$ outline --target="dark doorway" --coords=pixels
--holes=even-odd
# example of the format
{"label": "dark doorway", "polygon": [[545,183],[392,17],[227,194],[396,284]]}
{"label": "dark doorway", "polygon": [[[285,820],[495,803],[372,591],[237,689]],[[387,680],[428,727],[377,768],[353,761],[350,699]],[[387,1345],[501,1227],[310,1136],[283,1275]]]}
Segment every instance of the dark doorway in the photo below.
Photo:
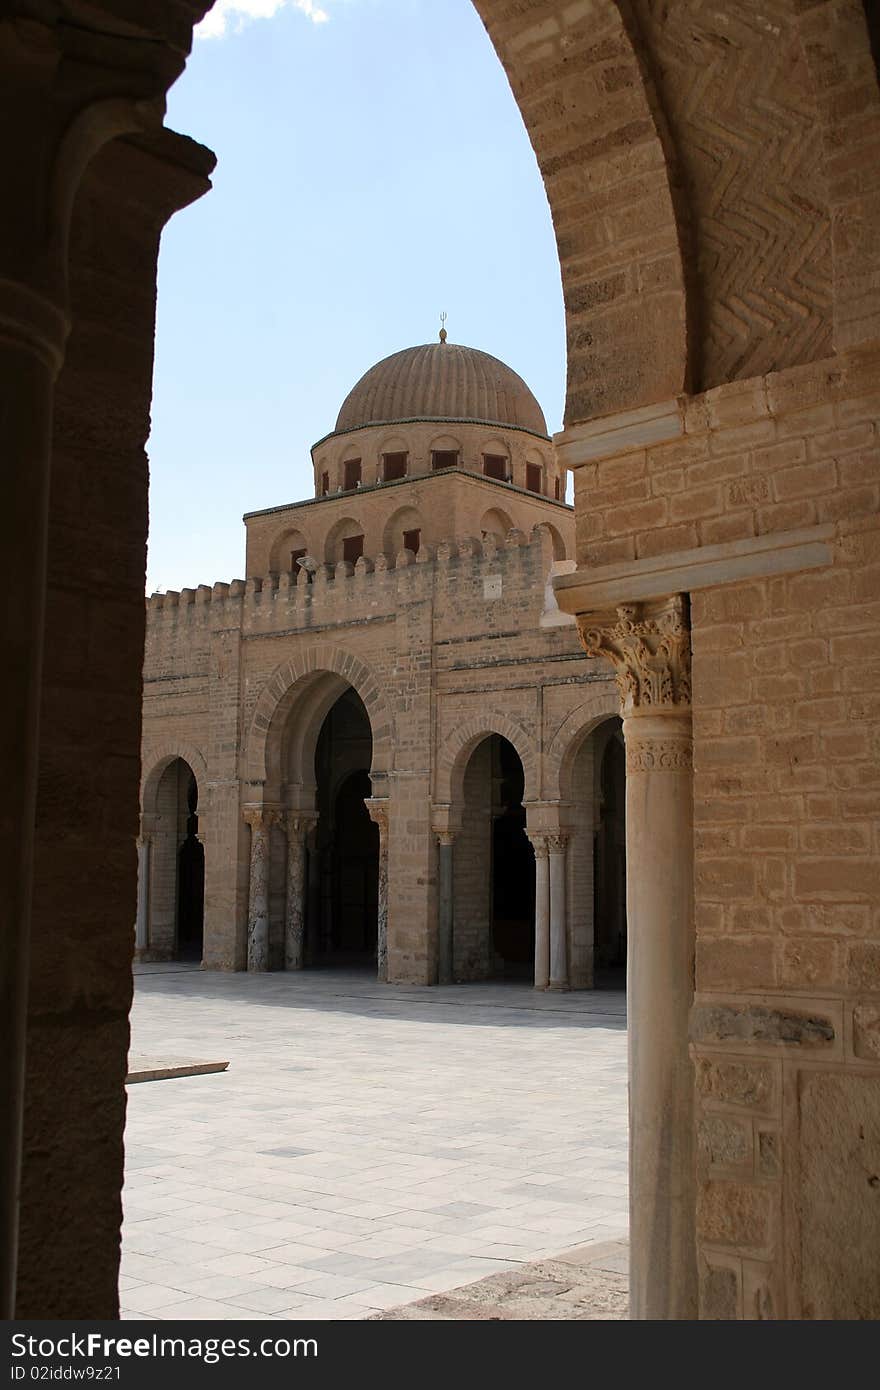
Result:
{"label": "dark doorway", "polygon": [[365,706],[352,688],[340,696],[327,715],[319,735],[315,759],[318,817],[315,847],[309,856],[309,884],[305,952],[306,964],[318,966],[372,966],[376,965],[378,918],[379,833],[364,803],[371,793],[369,770],[372,759],[372,736]]}
{"label": "dark doorway", "polygon": [[195,776],[190,773],[186,793],[185,837],[178,850],[177,899],[177,959],[201,961],[203,952],[204,892],[204,847],[198,838],[198,790]]}
{"label": "dark doorway", "polygon": [[534,933],[535,865],[533,849],[526,835],[526,813],[523,803],[525,778],[521,761],[511,742],[495,734],[492,739],[492,941],[496,973],[505,978],[530,978],[534,969]]}
{"label": "dark doorway", "polygon": [[626,919],[626,838],[625,809],[626,787],[625,754],[622,736],[616,732],[608,740],[601,757],[599,784],[599,820],[595,843],[594,958],[598,984],[605,983],[620,988],[626,964],[627,942]]}

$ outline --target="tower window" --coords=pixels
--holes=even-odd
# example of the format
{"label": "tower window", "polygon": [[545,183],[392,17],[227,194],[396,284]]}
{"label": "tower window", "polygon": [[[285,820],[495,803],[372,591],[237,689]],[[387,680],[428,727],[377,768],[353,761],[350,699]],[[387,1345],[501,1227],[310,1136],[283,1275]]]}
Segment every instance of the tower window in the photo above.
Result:
{"label": "tower window", "polygon": [[506,456],[483,454],[483,470],[485,476],[502,481],[508,481],[508,461]]}
{"label": "tower window", "polygon": [[407,464],[408,456],[406,452],[392,452],[383,455],[383,477],[386,482],[404,478],[407,473]]}
{"label": "tower window", "polygon": [[432,453],[432,468],[436,470],[455,467],[458,466],[459,458],[459,452],[456,450],[434,450]]}
{"label": "tower window", "polygon": [[354,490],[360,485],[362,472],[361,467],[361,458],[349,459],[344,462],[344,491]]}
{"label": "tower window", "polygon": [[415,554],[418,554],[420,546],[420,538],[421,532],[419,527],[415,529],[407,530],[403,532],[403,545],[404,549],[411,551]]}
{"label": "tower window", "polygon": [[554,482],[555,498],[557,501],[561,500],[560,493],[561,493],[560,480],[557,476]]}
{"label": "tower window", "polygon": [[324,496],[329,494],[330,486],[329,472],[325,471],[321,473],[321,495]]}
{"label": "tower window", "polygon": [[526,486],[527,490],[537,493],[542,493],[542,470],[540,465],[531,463],[526,463]]}
{"label": "tower window", "polygon": [[344,538],[342,543],[343,553],[343,560],[352,564],[356,563],[358,559],[362,557],[364,552],[364,535],[360,534],[355,536]]}

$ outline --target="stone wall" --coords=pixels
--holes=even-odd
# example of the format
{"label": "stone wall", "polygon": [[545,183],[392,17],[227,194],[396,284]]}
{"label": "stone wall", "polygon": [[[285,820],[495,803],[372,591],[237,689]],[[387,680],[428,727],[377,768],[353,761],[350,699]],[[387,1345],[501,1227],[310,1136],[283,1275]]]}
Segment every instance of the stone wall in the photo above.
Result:
{"label": "stone wall", "polygon": [[390,566],[404,547],[404,530],[420,529],[422,544],[433,549],[449,537],[480,536],[483,530],[492,531],[501,543],[510,528],[528,532],[542,521],[553,527],[556,559],[571,556],[574,550],[573,508],[516,486],[474,476],[458,468],[384,484],[370,484],[346,493],[330,495],[246,515],[247,536],[246,569],[247,578],[286,572],[293,549],[305,549],[319,564],[341,562],[343,535],[364,535],[364,553],[375,562],[382,553]]}
{"label": "stone wall", "polygon": [[566,446],[584,458],[576,473],[580,575],[614,594],[619,577],[635,599],[651,585],[690,590],[694,756],[696,991],[691,1028],[697,1087],[698,1242],[702,1309],[707,1316],[794,1317],[878,1316],[880,1288],[864,1254],[880,1240],[880,1209],[875,1194],[880,1053],[876,1043],[880,945],[878,849],[880,708],[871,638],[880,615],[880,352],[866,347],[591,426]]}
{"label": "stone wall", "polygon": [[[390,798],[389,869],[389,966],[392,979],[431,982],[436,970],[436,840],[432,826],[432,806],[464,804],[463,789],[447,785],[449,766],[460,780],[472,750],[491,732],[510,738],[527,768],[526,800],[540,802],[558,759],[615,709],[614,685],[600,665],[585,658],[572,625],[541,628],[546,575],[553,561],[553,538],[539,525],[530,538],[514,530],[503,540],[447,542],[389,565],[385,555],[321,569],[311,580],[301,571],[156,595],[147,602],[143,755],[145,816],[154,809],[153,781],[170,756],[188,760],[199,781],[199,828],[206,847],[205,964],[222,968],[243,968],[250,838],[241,813],[245,803],[278,801],[285,778],[313,778],[307,737],[300,773],[266,771],[274,748],[281,749],[284,721],[306,729],[314,717],[295,702],[300,671],[353,683],[367,703],[374,731],[374,795]],[[592,904],[581,869],[571,879],[584,942],[591,936]],[[273,934],[279,936],[284,879],[277,870],[271,882]],[[578,958],[578,983],[592,979],[586,945]],[[275,858],[282,852],[281,833],[275,831]]]}

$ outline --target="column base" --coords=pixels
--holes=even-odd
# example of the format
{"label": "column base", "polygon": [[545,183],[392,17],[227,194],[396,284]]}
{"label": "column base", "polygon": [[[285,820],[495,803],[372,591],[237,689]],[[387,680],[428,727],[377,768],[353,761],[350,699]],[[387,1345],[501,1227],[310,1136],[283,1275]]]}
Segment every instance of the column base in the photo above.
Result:
{"label": "column base", "polygon": [[570,992],[570,987],[568,983],[562,982],[552,982],[546,987],[548,992]]}

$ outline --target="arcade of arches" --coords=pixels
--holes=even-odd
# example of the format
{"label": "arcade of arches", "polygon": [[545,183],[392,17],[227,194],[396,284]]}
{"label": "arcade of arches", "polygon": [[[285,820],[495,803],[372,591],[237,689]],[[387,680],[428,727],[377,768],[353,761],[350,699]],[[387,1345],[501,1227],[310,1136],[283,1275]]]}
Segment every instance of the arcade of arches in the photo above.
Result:
{"label": "arcade of arches", "polygon": [[[323,720],[348,683],[365,704],[373,739],[368,812],[378,828],[377,932],[386,918],[389,972],[414,980],[427,962],[441,979],[454,947],[457,815],[462,781],[499,814],[519,815],[492,785],[488,734],[508,740],[522,761],[527,836],[547,843],[535,856],[535,965],[576,938],[570,904],[595,901],[570,881],[572,863],[607,863],[606,895],[623,871],[617,832],[584,824],[575,786],[579,728],[622,712],[625,747],[632,1305],[634,1317],[877,1318],[880,1314],[880,1105],[876,639],[880,577],[880,297],[880,101],[868,6],[857,0],[686,0],[475,0],[522,113],[552,206],[565,298],[569,366],[565,428],[551,444],[534,412],[468,439],[423,420],[408,446],[421,471],[379,479],[384,421],[364,423],[363,488],[309,503],[327,547],[277,561],[270,548],[308,515],[254,518],[246,581],[186,591],[151,609],[148,662],[193,660],[187,687],[210,705],[211,746],[200,750],[188,728],[144,748],[153,759],[186,757],[198,800],[179,767],[167,784],[166,860],[203,840],[205,963],[238,968],[270,951],[280,892],[276,856],[292,854],[279,818],[296,812],[303,846],[319,786],[281,776],[286,693],[322,670],[338,683],[316,690],[296,768],[313,767]],[[207,191],[213,156],[161,124],[166,90],[182,71],[204,0],[4,2],[0,5],[0,160],[6,204],[0,235],[0,448],[4,462],[0,553],[5,587],[3,761],[8,820],[0,872],[9,925],[0,939],[0,1243],[3,1311],[27,1317],[116,1316],[125,1070],[138,881],[139,787],[150,385],[158,242],[169,216]],[[398,489],[440,533],[385,538],[375,494]],[[395,613],[394,659],[369,664],[371,621]],[[554,676],[516,690],[517,663],[539,652]],[[337,825],[354,813],[364,782],[322,809]],[[554,489],[563,469],[576,477],[573,527]],[[166,879],[166,931],[192,926]],[[343,643],[323,638],[345,610],[357,620]],[[516,923],[482,946],[518,952]],[[479,519],[500,509],[514,524],[503,537]],[[330,436],[327,474],[353,460]],[[599,781],[619,800],[613,751]],[[295,658],[279,649],[281,632],[298,634]],[[489,758],[481,791],[468,763]]]}

